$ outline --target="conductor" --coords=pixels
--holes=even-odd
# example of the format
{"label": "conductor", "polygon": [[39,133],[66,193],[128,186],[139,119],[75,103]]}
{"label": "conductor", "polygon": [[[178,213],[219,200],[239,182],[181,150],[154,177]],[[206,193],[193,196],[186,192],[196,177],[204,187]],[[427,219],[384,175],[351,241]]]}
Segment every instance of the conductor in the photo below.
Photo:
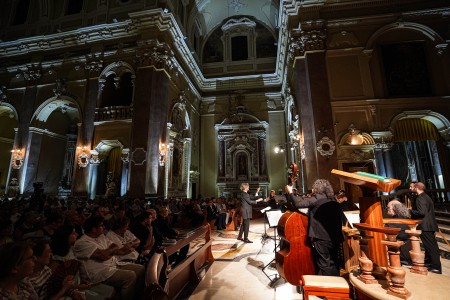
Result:
{"label": "conductor", "polygon": [[[259,186],[255,195],[248,194],[249,187],[249,183],[241,183],[240,187],[241,193],[241,213],[243,220],[237,239],[245,242],[246,243],[253,243],[248,238],[249,228],[250,224],[250,220],[252,217],[252,209],[251,205],[264,200],[262,198],[257,196],[260,189]],[[241,237],[244,236],[244,238]]]}

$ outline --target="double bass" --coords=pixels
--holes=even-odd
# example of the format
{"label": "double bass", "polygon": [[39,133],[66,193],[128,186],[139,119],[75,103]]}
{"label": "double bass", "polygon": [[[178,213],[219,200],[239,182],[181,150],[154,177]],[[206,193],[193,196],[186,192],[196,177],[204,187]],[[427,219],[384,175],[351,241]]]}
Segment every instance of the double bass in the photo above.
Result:
{"label": "double bass", "polygon": [[[315,275],[315,268],[313,260],[311,242],[308,236],[308,217],[295,209],[292,209],[285,212],[280,219],[278,223],[277,230],[280,237],[280,250],[277,252],[275,257],[277,270],[281,277],[293,285],[301,285],[301,279],[302,275]],[[294,182],[297,168],[295,162],[290,165],[289,183],[291,186]]]}

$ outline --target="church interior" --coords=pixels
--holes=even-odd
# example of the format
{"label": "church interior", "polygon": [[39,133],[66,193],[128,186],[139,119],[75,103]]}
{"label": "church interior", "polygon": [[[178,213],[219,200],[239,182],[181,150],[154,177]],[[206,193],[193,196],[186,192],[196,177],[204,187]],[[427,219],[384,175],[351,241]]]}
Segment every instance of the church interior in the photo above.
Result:
{"label": "church interior", "polygon": [[[239,184],[248,181],[251,190],[261,187],[262,196],[283,189],[291,178],[300,194],[308,194],[315,179],[322,178],[331,182],[335,191],[345,189],[351,204],[358,204],[361,197],[372,197],[372,193],[333,174],[332,169],[347,172],[365,172],[402,181],[395,191],[408,188],[410,182],[423,182],[432,193],[436,209],[447,211],[450,192],[450,3],[446,0],[147,0],[7,0],[0,11],[0,195],[5,198],[30,197],[38,191],[57,197],[90,200],[109,195],[147,200],[177,198],[199,199],[205,197],[235,198],[240,193]],[[377,196],[389,196],[380,191]]]}

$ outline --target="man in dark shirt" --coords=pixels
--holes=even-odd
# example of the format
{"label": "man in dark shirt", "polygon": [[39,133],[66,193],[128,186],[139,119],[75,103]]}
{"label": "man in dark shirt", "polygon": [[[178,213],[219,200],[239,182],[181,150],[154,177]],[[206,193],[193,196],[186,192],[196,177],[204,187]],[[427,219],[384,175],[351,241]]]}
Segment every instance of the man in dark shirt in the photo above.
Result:
{"label": "man in dark shirt", "polygon": [[[176,239],[179,233],[170,224],[168,218],[169,212],[167,206],[163,206],[159,208],[157,217],[152,223],[153,229],[153,233],[155,240],[156,246],[162,246],[164,239]],[[179,252],[172,254],[169,258],[169,262],[174,264],[174,266],[178,264],[184,260],[187,256],[189,249],[189,244],[179,250]]]}
{"label": "man in dark shirt", "polygon": [[318,275],[333,276],[340,276],[339,267],[338,252],[340,248],[340,244],[343,240],[342,229],[342,214],[339,204],[334,198],[334,193],[331,185],[327,180],[319,179],[314,182],[312,189],[312,196],[304,198],[293,194],[292,190],[292,186],[288,185],[286,187],[288,202],[290,202],[297,208],[308,208],[309,221],[308,228],[308,235],[312,240],[315,256],[315,260],[318,270]]}
{"label": "man in dark shirt", "polygon": [[424,192],[425,186],[422,182],[417,182],[414,186],[414,190],[418,195],[415,202],[415,209],[411,210],[411,214],[412,218],[418,219],[422,218],[422,223],[417,226],[417,229],[422,231],[421,236],[422,243],[425,250],[425,263],[429,264],[428,268],[430,272],[441,274],[442,272],[439,249],[435,236],[435,233],[438,229],[434,211],[434,204],[432,199]]}

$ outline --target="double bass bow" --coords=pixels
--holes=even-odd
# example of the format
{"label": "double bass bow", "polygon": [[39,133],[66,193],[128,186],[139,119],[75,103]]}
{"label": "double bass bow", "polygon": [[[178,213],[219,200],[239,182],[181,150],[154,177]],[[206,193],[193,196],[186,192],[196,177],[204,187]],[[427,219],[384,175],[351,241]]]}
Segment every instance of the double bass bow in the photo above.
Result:
{"label": "double bass bow", "polygon": [[[280,237],[280,248],[275,257],[277,270],[281,277],[293,285],[301,285],[301,279],[302,275],[311,275],[315,274],[315,269],[313,260],[311,243],[308,237],[308,216],[301,213],[291,205],[291,210],[286,211],[281,217],[278,223],[277,230]],[[297,169],[296,163],[291,163],[288,184],[293,186]]]}

